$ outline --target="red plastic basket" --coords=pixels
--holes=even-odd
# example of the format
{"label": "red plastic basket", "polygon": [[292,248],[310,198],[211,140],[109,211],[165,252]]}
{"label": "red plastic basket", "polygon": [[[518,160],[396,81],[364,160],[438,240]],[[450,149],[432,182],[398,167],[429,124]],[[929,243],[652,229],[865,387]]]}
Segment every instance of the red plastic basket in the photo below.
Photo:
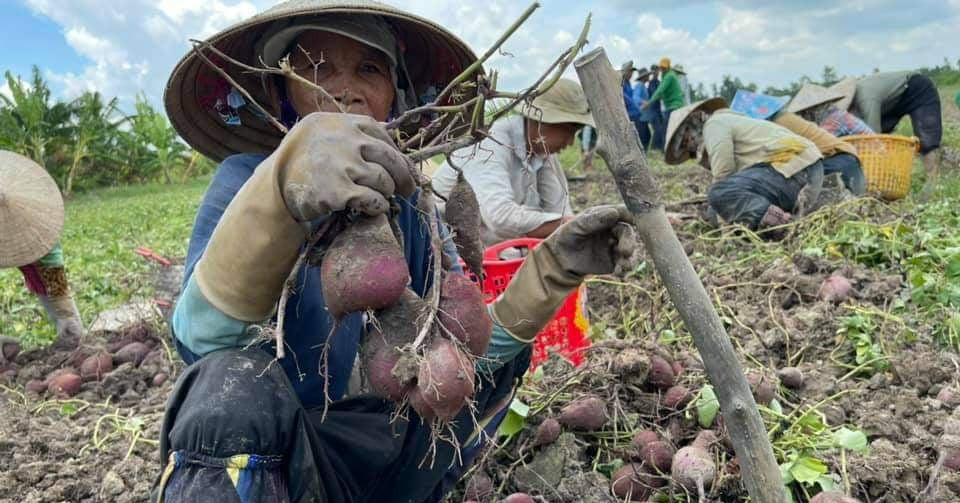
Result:
{"label": "red plastic basket", "polygon": [[[577,366],[583,362],[585,349],[590,347],[588,336],[589,324],[586,315],[586,287],[582,285],[568,297],[552,319],[537,336],[534,344],[530,370],[534,369],[549,357],[548,349],[555,351]],[[481,286],[487,304],[491,303],[503,292],[523,262],[525,254],[540,244],[542,240],[531,238],[520,238],[499,243],[485,249],[483,264],[486,276]],[[510,249],[519,249],[522,256],[518,258],[501,258],[503,252]],[[476,275],[470,275],[476,281]]]}

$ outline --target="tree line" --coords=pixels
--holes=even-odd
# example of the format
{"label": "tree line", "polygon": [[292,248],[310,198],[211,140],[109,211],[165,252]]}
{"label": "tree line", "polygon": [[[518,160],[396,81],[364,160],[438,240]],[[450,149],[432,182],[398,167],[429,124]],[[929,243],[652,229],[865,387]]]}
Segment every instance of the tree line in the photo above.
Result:
{"label": "tree line", "polygon": [[98,92],[87,91],[75,99],[67,101],[55,98],[38,68],[34,67],[29,81],[5,72],[9,95],[0,94],[0,148],[16,152],[34,160],[46,169],[56,181],[65,195],[98,187],[150,182],[181,182],[191,177],[212,172],[214,164],[182,142],[162,111],[155,110],[142,94],[136,98],[133,113],[126,113],[120,109],[117,98],[106,98]]}
{"label": "tree line", "polygon": [[[830,86],[840,81],[842,77],[838,73],[836,68],[832,66],[825,66],[818,80],[805,75],[783,87],[769,86],[761,90],[757,83],[747,82],[737,77],[727,74],[723,75],[721,82],[712,84],[709,89],[702,83],[699,84],[692,89],[692,97],[695,101],[717,96],[725,98],[728,103],[732,101],[737,90],[742,89],[774,96],[794,96],[805,83],[812,83],[824,86]],[[960,84],[960,59],[954,65],[945,57],[943,63],[938,66],[918,68],[917,72],[928,76],[939,86],[950,86]],[[872,73],[879,73],[879,69],[875,68]]]}

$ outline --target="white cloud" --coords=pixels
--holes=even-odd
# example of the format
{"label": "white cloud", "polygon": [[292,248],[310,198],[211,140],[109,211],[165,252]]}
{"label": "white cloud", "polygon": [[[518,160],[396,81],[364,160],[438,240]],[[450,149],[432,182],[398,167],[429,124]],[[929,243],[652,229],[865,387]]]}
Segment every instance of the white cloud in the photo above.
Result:
{"label": "white cloud", "polygon": [[[501,87],[517,90],[528,84],[574,40],[589,9],[595,12],[590,38],[591,46],[604,45],[614,67],[630,58],[639,66],[648,65],[667,55],[685,66],[692,82],[717,83],[725,73],[765,85],[783,85],[804,75],[818,77],[825,65],[835,66],[840,74],[864,75],[876,67],[887,70],[939,64],[945,56],[954,62],[960,55],[960,0],[915,0],[906,6],[896,0],[862,0],[837,4],[826,0],[782,1],[738,0],[685,2],[655,1],[642,5],[627,1],[579,2],[571,0],[544,0],[542,6],[486,65],[499,70]],[[91,88],[119,98],[128,105],[141,90],[158,105],[170,70],[189,48],[188,38],[203,38],[274,4],[274,0],[125,0],[121,2],[103,2],[99,0],[24,0],[32,9],[61,25],[66,42],[89,63],[82,71],[67,74],[48,67],[45,74],[68,96]],[[387,0],[415,13],[433,20],[465,40],[478,53],[482,53],[525,8],[525,3],[502,0],[457,3],[446,0]],[[676,8],[703,13],[703,19],[685,19],[683,27],[670,20]]]}

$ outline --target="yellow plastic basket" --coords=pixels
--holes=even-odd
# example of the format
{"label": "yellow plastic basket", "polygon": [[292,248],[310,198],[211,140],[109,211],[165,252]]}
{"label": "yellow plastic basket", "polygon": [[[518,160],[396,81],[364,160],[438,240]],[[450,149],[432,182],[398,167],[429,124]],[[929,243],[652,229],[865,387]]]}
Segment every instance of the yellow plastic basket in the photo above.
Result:
{"label": "yellow plastic basket", "polygon": [[919,142],[917,138],[883,134],[855,135],[842,137],[843,140],[851,144],[857,149],[868,184],[867,191],[872,194],[879,194],[883,199],[894,200],[905,197],[910,187],[914,155],[918,148]]}

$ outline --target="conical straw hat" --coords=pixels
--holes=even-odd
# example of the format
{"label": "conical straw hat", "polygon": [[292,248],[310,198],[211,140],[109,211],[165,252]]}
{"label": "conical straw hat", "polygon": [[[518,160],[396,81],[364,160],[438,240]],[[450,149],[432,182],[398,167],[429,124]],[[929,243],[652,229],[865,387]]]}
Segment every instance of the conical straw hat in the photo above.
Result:
{"label": "conical straw hat", "polygon": [[789,112],[795,113],[803,111],[819,105],[840,100],[845,96],[833,88],[825,88],[815,84],[805,83],[790,102],[786,109]]}
{"label": "conical straw hat", "polygon": [[[294,18],[314,18],[330,14],[365,14],[382,16],[396,29],[399,43],[403,47],[406,65],[418,96],[428,93],[431,86],[436,93],[477,59],[468,45],[438,25],[428,20],[372,0],[288,0],[212,36],[206,41],[232,58],[252,66],[261,66],[257,55],[258,43],[265,33],[281,24],[294,22]],[[167,84],[164,99],[167,114],[174,128],[191,147],[217,161],[236,153],[270,153],[279,145],[283,135],[265,119],[250,111],[250,105],[240,108],[240,125],[229,125],[214,108],[230,85],[191,50],[176,66]],[[245,72],[221,60],[219,65],[260,104],[270,110],[272,102],[261,76]],[[208,57],[215,62],[221,59],[207,50]]]}
{"label": "conical straw hat", "polygon": [[695,111],[700,110],[711,113],[719,109],[727,107],[725,99],[721,97],[717,97],[697,102],[682,108],[673,111],[670,116],[665,142],[665,161],[669,164],[678,164],[684,162],[689,159],[689,155],[682,155],[678,157],[672,144],[675,139],[676,134],[687,117]]}
{"label": "conical straw hat", "polygon": [[0,267],[19,267],[36,261],[48,253],[57,243],[64,224],[64,208],[61,194],[55,182],[45,170],[32,160],[12,152],[0,150]]}
{"label": "conical straw hat", "polygon": [[857,83],[855,79],[851,77],[846,77],[829,88],[830,89],[844,96],[834,105],[838,108],[845,111],[849,110],[856,93]]}

